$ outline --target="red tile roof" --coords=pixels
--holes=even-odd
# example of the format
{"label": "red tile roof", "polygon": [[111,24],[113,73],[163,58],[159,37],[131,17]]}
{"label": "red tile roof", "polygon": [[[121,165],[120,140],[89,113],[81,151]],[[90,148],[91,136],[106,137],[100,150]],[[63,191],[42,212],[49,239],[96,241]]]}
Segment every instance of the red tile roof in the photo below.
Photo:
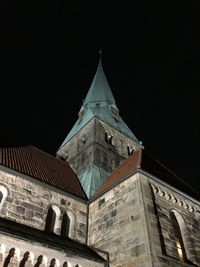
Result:
{"label": "red tile roof", "polygon": [[122,178],[127,176],[135,171],[135,170],[140,168],[141,162],[142,150],[137,150],[135,153],[125,160],[122,163],[112,174],[103,184],[97,191],[94,196],[98,196],[99,195],[111,186],[120,182]]}
{"label": "red tile roof", "polygon": [[53,186],[60,189],[82,198],[87,199],[87,198],[75,173],[71,168],[68,163],[60,160],[32,146],[28,145],[6,146],[0,145],[0,164],[9,168],[37,179]]}
{"label": "red tile roof", "polygon": [[122,163],[112,174],[103,184],[96,192],[94,197],[97,197],[110,188],[114,185],[119,183],[126,177],[133,173],[137,170],[141,169],[153,175],[163,181],[167,183],[181,191],[193,197],[198,200],[200,200],[200,194],[195,189],[190,187],[184,180],[179,177],[160,162],[150,154],[144,150],[140,149],[135,152],[135,153],[125,160]]}

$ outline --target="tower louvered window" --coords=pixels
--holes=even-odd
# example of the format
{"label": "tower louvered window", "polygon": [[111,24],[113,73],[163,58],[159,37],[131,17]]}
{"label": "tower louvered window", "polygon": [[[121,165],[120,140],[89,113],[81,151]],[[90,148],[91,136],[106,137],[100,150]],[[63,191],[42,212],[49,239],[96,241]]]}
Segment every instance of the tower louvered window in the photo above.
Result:
{"label": "tower louvered window", "polygon": [[110,136],[110,134],[106,132],[105,135],[105,141],[110,144],[112,145],[112,138],[113,138],[111,134]]}

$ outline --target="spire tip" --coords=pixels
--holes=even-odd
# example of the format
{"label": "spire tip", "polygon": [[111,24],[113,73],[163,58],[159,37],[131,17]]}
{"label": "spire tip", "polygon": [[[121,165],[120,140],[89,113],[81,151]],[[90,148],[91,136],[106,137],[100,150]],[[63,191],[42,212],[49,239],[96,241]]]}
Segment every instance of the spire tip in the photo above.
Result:
{"label": "spire tip", "polygon": [[99,58],[101,61],[101,56],[103,52],[102,51],[100,47],[99,52]]}

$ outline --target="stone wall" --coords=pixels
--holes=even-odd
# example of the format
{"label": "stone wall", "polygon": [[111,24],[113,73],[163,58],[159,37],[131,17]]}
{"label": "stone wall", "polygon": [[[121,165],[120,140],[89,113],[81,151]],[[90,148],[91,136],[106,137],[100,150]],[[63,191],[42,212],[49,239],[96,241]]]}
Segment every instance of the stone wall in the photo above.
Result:
{"label": "stone wall", "polygon": [[[97,120],[95,120],[95,142],[99,143],[100,144],[104,144],[104,147],[106,147],[108,151],[109,150],[113,150],[113,152],[115,152],[121,160],[129,157],[127,148],[128,144],[131,148],[135,148],[139,145],[135,143],[135,142],[118,131],[112,127],[105,123],[101,121]],[[112,136],[112,146],[111,146],[105,142],[105,133],[107,133]]]}
{"label": "stone wall", "polygon": [[86,234],[87,210],[87,205],[77,198],[73,198],[69,194],[62,192],[35,179],[12,172],[12,174],[4,170],[0,170],[0,186],[5,187],[8,193],[3,204],[0,205],[0,216],[12,220],[16,221],[22,224],[28,225],[38,229],[44,230],[45,228],[46,218],[49,207],[53,206],[56,207],[57,218],[54,232],[59,235],[60,233],[61,224],[63,215],[65,212],[69,213],[73,222],[73,227],[71,228],[69,237],[79,241],[85,244]]}
{"label": "stone wall", "polygon": [[93,245],[96,247],[109,252],[111,267],[130,267],[134,266],[139,267],[146,267],[152,266],[149,251],[149,244],[146,225],[145,210],[144,211],[143,198],[141,192],[139,176],[138,173],[118,185],[94,201],[89,206],[89,245]]}
{"label": "stone wall", "polygon": [[[166,186],[162,183],[140,172],[117,185],[97,199],[90,203],[89,208],[89,244],[109,252],[110,256],[111,267],[143,267],[147,266],[157,267],[200,266],[200,206],[198,202],[170,187]],[[170,212],[175,212],[182,227],[187,257],[187,262],[181,261],[177,251],[174,229],[171,221]]]}
{"label": "stone wall", "polygon": [[[128,157],[128,151],[127,146],[130,146],[130,148],[136,148],[137,144],[130,139],[125,136],[118,131],[106,124],[96,119],[93,119],[85,126],[58,151],[57,155],[67,160],[74,171],[79,175],[84,172],[85,169],[89,169],[90,166],[94,164],[102,168],[107,172],[111,174],[114,169],[116,169],[123,160]],[[105,140],[105,134],[107,133],[112,136],[112,144],[107,143]]]}
{"label": "stone wall", "polygon": [[[0,266],[4,265],[5,261],[9,261],[9,267],[17,267],[21,266],[32,267],[36,266],[45,267],[78,267],[101,267],[105,266],[104,263],[100,263],[86,258],[81,257],[80,255],[67,253],[64,251],[52,248],[50,246],[46,246],[33,242],[27,241],[12,237],[5,236],[0,233]],[[41,263],[37,266],[36,263]]]}
{"label": "stone wall", "polygon": [[[183,194],[177,190],[167,186],[144,175],[140,174],[141,188],[144,201],[144,208],[146,213],[148,234],[150,239],[150,248],[153,266],[159,267],[190,266],[200,266],[200,236],[199,232],[200,228],[200,222],[199,217],[200,206],[198,202]],[[182,229],[182,235],[187,256],[186,262],[182,262],[178,253],[178,250],[176,245],[175,230],[172,223],[172,219],[170,215],[173,211],[175,213]]]}

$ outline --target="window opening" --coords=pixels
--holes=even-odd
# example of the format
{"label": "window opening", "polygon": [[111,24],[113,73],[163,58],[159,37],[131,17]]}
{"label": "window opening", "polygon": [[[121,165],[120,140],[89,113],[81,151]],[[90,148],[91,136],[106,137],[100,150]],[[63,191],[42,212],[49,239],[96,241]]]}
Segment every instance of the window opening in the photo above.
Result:
{"label": "window opening", "polygon": [[29,252],[25,252],[25,253],[22,260],[21,261],[19,267],[24,267],[26,262],[28,261],[30,253]]}
{"label": "window opening", "polygon": [[53,258],[50,263],[49,267],[55,267],[56,263],[56,259],[54,258]]}
{"label": "window opening", "polygon": [[61,227],[61,236],[64,237],[68,237],[69,235],[70,223],[70,219],[66,212],[63,214],[63,217]]}
{"label": "window opening", "polygon": [[171,215],[171,219],[174,232],[175,238],[176,246],[180,260],[182,261],[186,261],[187,260],[183,240],[180,227],[176,217],[174,213],[172,211]]}
{"label": "window opening", "polygon": [[135,150],[135,148],[131,147],[128,145],[127,148],[128,154],[129,156],[133,154]]}
{"label": "window opening", "polygon": [[50,207],[48,211],[47,216],[46,222],[45,229],[47,232],[53,232],[54,230],[55,223],[56,219],[56,214],[52,207]]}
{"label": "window opening", "polygon": [[11,258],[13,258],[15,254],[15,248],[11,248],[8,255],[5,260],[3,267],[7,267],[9,264],[11,260]]}
{"label": "window opening", "polygon": [[112,135],[111,135],[106,132],[105,135],[105,141],[110,144],[112,145],[112,139],[113,139]]}
{"label": "window opening", "polygon": [[42,262],[43,262],[43,256],[41,254],[37,259],[37,261],[35,265],[33,266],[35,267],[39,267]]}

